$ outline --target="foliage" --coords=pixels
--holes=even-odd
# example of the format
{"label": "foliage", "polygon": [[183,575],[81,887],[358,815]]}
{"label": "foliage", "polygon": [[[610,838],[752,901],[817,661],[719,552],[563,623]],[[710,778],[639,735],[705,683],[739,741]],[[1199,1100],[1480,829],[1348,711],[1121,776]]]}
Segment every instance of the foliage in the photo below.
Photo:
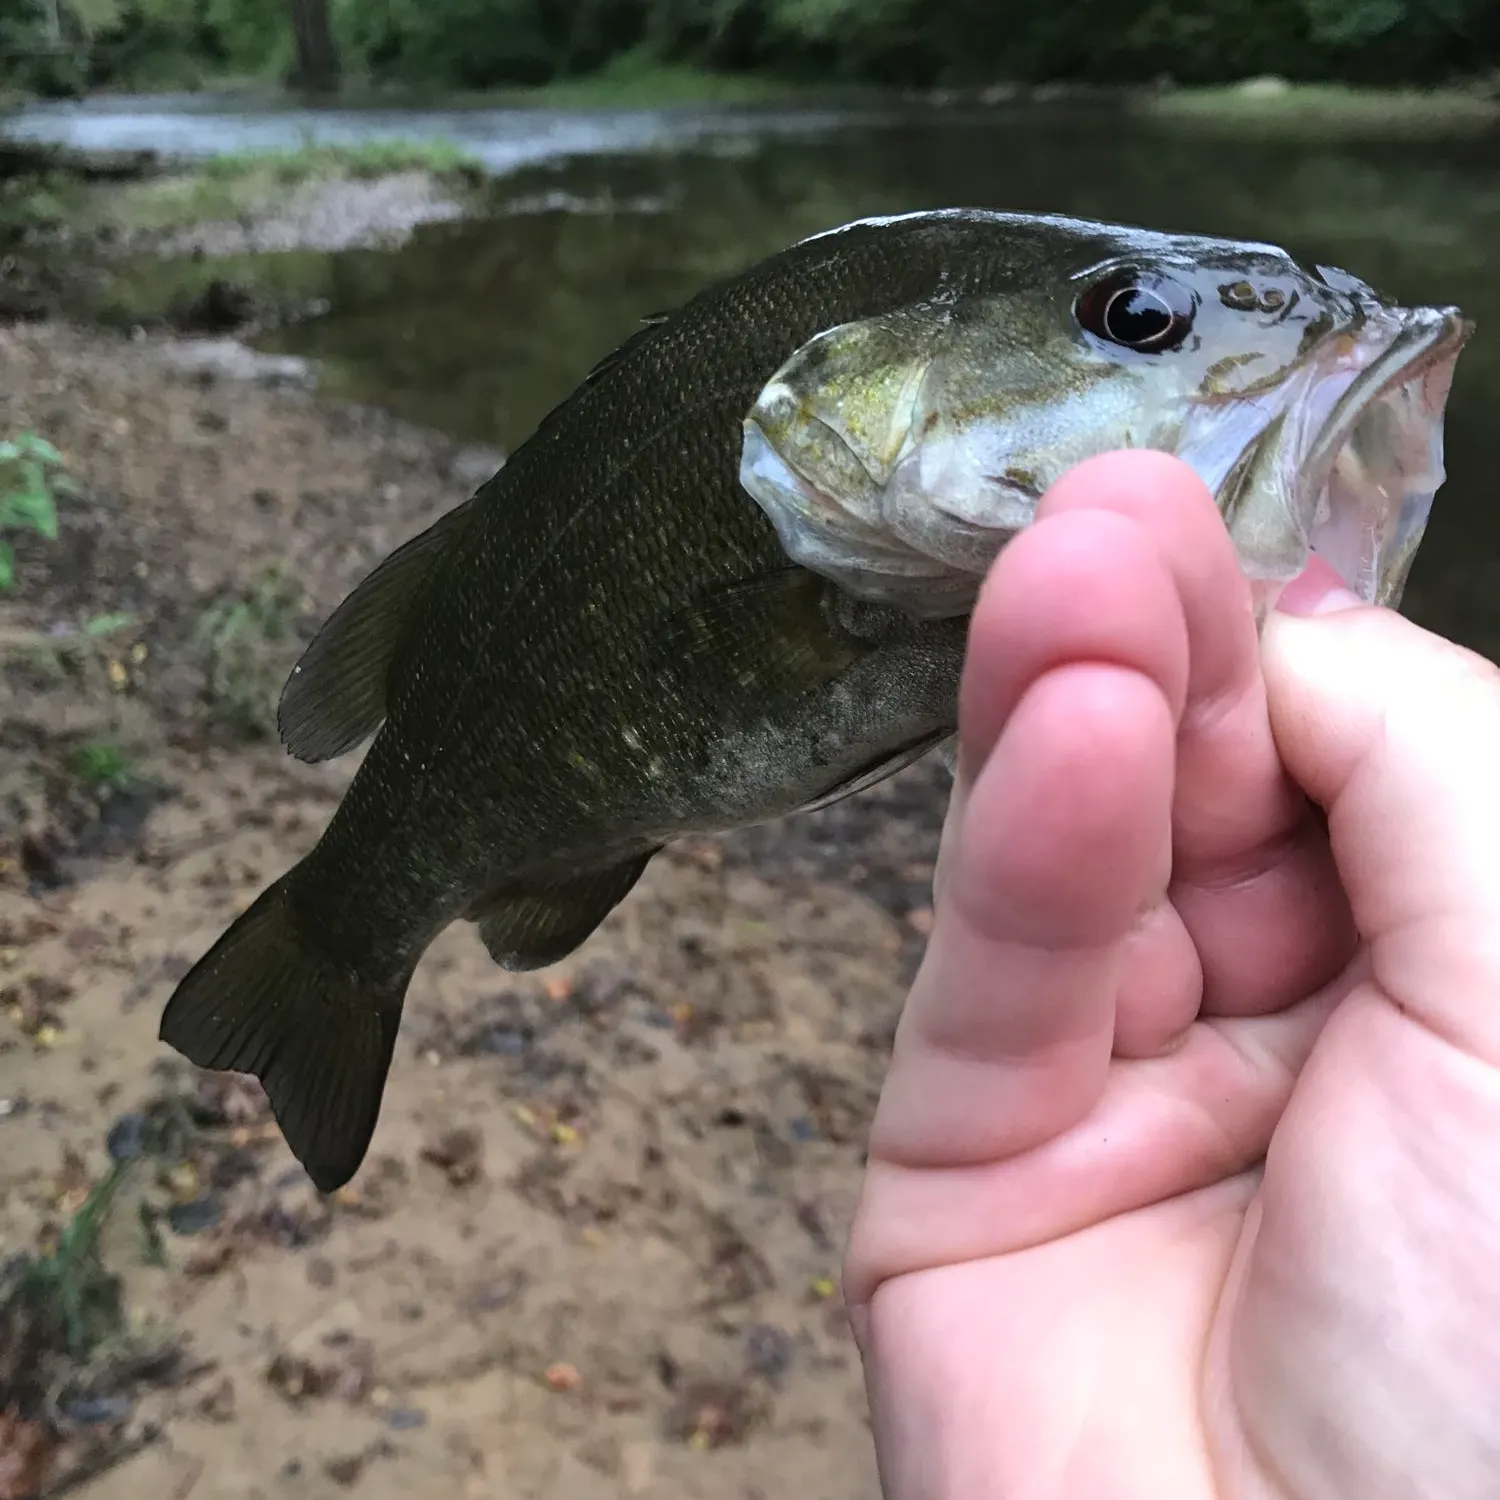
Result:
{"label": "foliage", "polygon": [[2,534],[6,532],[31,532],[53,541],[59,533],[55,494],[68,490],[71,482],[59,472],[64,461],[54,446],[35,433],[24,432],[14,439],[0,441],[0,591],[9,591],[15,584],[15,559],[12,545]]}
{"label": "foliage", "polygon": [[203,613],[194,632],[194,644],[203,661],[206,699],[215,719],[234,735],[252,739],[266,737],[275,723],[275,704],[296,648],[295,626],[302,595],[300,585],[273,566],[262,571],[245,589],[220,596]]}
{"label": "foliage", "polygon": [[112,740],[91,739],[75,747],[69,758],[69,767],[77,781],[88,789],[104,794],[128,789],[133,779],[132,767],[128,754]]}
{"label": "foliage", "polygon": [[31,1333],[48,1335],[75,1358],[85,1358],[123,1327],[120,1279],[105,1269],[100,1254],[100,1237],[108,1212],[130,1168],[130,1163],[115,1162],[61,1229],[50,1252],[37,1259],[26,1258],[11,1265],[14,1281],[0,1288],[0,1329],[16,1321],[24,1310],[37,1323],[57,1322],[57,1330],[32,1328]]}
{"label": "foliage", "polygon": [[[1491,0],[1059,0],[1045,7],[1022,0],[327,0],[329,19],[346,73],[368,80],[414,82],[458,88],[541,83],[622,65],[671,64],[726,71],[770,70],[783,75],[914,83],[1054,78],[1212,83],[1268,71],[1294,78],[1409,83],[1500,67],[1500,7]],[[0,81],[46,93],[65,93],[102,85],[188,83],[208,76],[288,75],[294,57],[292,14],[322,14],[315,0],[150,0],[0,0]]]}

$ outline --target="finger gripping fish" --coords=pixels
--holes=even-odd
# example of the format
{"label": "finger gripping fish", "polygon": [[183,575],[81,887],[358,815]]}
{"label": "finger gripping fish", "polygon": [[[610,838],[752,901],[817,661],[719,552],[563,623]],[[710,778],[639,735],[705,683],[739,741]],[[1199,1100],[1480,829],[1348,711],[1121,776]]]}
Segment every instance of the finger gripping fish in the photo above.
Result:
{"label": "finger gripping fish", "polygon": [[376,738],[317,846],[240,916],[180,983],[162,1015],[161,1037],[197,1065],[257,1075],[292,1150],[325,1192],[356,1173],[375,1129],[408,983],[426,948],[454,920],[470,920],[496,963],[513,970],[547,966],[578,948],[631,889],[654,854],[679,836],[741,827],[824,805],[890,776],[953,734],[968,614],[986,569],[1059,473],[1087,456],[1128,445],[1178,452],[1210,485],[1263,606],[1317,549],[1368,599],[1396,603],[1442,476],[1442,419],[1454,365],[1470,327],[1454,309],[1396,308],[1345,272],[1304,270],[1278,248],[1066,219],[962,210],[862,221],[799,243],[653,319],[592,372],[476,494],[383,561],[334,612],[294,670],[281,700],[280,731],[291,754],[318,762]]}

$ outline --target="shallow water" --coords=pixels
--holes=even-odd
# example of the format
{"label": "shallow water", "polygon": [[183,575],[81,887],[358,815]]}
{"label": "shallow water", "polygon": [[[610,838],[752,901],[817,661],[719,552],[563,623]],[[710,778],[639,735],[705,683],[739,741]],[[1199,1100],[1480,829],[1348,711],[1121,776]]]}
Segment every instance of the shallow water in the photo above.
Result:
{"label": "shallow water", "polygon": [[900,123],[922,106],[883,101],[852,109],[848,104],[683,106],[659,108],[513,106],[477,103],[398,107],[387,104],[343,107],[302,106],[283,99],[186,94],[104,97],[29,105],[4,121],[5,135],[87,151],[154,150],[173,157],[200,158],[227,153],[295,148],[312,143],[345,145],[381,139],[454,142],[498,174],[559,157],[692,148],[708,142],[783,137],[813,138],[851,127],[880,128]]}
{"label": "shallow water", "polygon": [[[248,257],[224,269],[328,304],[326,314],[278,331],[266,346],[323,359],[327,387],[474,438],[512,447],[642,315],[677,303],[707,281],[810,232],[862,215],[958,204],[1059,212],[1279,242],[1306,260],[1344,266],[1405,301],[1459,304],[1480,326],[1461,360],[1448,415],[1448,474],[1407,593],[1406,612],[1500,659],[1500,516],[1491,469],[1500,399],[1500,135],[1445,140],[1305,144],[1125,118],[1107,109],[1017,107],[959,112],[873,105],[863,109],[616,111],[539,110],[297,111],[157,100],[34,110],[10,127],[77,144],[213,150],[298,142],[309,130],[326,138],[449,134],[508,175],[494,186],[481,218],[421,227],[401,250]],[[165,266],[141,272],[162,285],[205,269]]]}

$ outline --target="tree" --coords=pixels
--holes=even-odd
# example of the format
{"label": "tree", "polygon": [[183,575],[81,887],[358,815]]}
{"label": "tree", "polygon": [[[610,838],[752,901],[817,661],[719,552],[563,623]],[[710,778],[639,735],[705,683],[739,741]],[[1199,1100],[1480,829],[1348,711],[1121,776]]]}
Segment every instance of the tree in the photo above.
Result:
{"label": "tree", "polygon": [[289,0],[296,51],[296,60],[288,81],[292,87],[312,93],[334,93],[339,86],[340,65],[330,23],[327,0]]}

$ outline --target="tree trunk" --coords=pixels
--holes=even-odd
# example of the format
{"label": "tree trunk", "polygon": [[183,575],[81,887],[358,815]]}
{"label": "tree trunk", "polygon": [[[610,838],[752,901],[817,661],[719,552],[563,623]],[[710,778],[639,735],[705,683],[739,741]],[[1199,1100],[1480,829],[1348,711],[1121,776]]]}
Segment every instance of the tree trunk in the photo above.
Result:
{"label": "tree trunk", "polygon": [[327,0],[289,0],[296,47],[296,59],[289,81],[291,87],[314,93],[333,93],[338,89],[340,74],[339,61],[330,26]]}

